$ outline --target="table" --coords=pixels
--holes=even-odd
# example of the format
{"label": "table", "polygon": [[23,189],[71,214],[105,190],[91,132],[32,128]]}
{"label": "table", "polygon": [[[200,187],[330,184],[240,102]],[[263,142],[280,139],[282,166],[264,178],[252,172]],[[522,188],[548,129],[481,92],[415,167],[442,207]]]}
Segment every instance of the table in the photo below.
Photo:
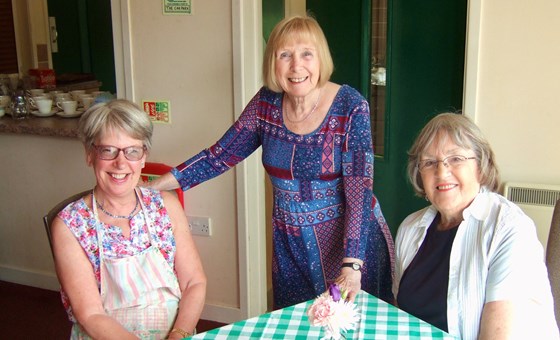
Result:
{"label": "table", "polygon": [[[355,330],[348,331],[345,335],[347,339],[455,339],[454,337],[411,315],[363,291],[357,295],[356,303],[362,315],[361,319]],[[313,300],[299,304],[228,325],[195,335],[190,339],[319,339],[324,336],[323,328],[316,326],[311,326],[306,313]]]}

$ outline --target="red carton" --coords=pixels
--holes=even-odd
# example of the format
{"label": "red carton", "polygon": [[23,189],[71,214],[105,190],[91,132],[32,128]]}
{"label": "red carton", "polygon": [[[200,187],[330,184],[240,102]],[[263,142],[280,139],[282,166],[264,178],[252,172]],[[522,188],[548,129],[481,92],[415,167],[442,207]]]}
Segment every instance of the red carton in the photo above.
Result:
{"label": "red carton", "polygon": [[29,69],[29,76],[35,77],[36,83],[36,87],[46,89],[52,89],[56,88],[56,80],[55,73],[53,69]]}

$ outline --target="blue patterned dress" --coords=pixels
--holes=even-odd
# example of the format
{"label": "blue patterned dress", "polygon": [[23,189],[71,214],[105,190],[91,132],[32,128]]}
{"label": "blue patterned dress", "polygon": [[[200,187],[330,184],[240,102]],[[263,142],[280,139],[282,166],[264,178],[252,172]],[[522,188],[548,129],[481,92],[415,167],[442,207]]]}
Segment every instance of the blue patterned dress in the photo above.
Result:
{"label": "blue patterned dress", "polygon": [[339,90],[322,124],[312,133],[301,135],[290,132],[283,123],[282,106],[283,94],[273,92],[263,87],[248,104],[239,118],[217,143],[172,170],[173,174],[184,191],[228,170],[247,157],[259,147],[263,148],[262,161],[274,187],[273,228],[273,272],[274,308],[281,308],[314,298],[325,291],[330,283],[339,276],[343,257],[351,257],[365,260],[362,270],[362,289],[387,301],[392,301],[393,241],[377,200],[373,193],[373,155],[368,102],[354,89],[344,84]]}

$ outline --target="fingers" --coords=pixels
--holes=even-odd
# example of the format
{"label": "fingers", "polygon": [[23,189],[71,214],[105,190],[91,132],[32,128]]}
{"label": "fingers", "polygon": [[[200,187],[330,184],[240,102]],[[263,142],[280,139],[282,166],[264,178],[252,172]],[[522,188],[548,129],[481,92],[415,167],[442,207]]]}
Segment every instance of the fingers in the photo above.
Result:
{"label": "fingers", "polygon": [[340,287],[341,291],[346,290],[347,294],[346,300],[353,302],[356,296],[361,289],[361,274],[359,271],[355,271],[351,270],[352,271],[346,273],[343,271],[339,277],[334,281]]}
{"label": "fingers", "polygon": [[359,292],[359,290],[357,291],[351,290],[353,291],[350,291],[348,295],[346,300],[349,302],[354,302],[358,292]]}

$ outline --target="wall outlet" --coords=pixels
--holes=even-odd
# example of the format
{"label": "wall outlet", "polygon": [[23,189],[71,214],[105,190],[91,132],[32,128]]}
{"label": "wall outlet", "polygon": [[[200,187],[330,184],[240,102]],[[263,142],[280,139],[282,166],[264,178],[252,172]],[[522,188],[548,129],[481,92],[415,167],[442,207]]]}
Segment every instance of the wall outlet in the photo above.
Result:
{"label": "wall outlet", "polygon": [[207,237],[211,236],[211,219],[208,217],[191,216],[187,216],[188,221],[190,230],[193,235],[207,236]]}

